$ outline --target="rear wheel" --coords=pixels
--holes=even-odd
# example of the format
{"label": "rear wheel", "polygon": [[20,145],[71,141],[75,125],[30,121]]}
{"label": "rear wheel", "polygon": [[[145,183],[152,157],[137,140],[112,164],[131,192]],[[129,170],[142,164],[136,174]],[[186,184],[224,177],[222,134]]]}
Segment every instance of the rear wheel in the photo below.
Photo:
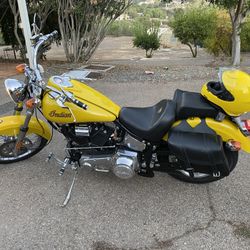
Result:
{"label": "rear wheel", "polygon": [[[219,180],[225,177],[225,176],[218,175],[211,173],[198,172],[194,170],[192,170],[176,169],[172,171],[168,171],[168,174],[177,179],[185,182],[194,183],[198,184],[207,183]],[[229,165],[230,172],[232,172],[236,165],[238,160],[238,152],[227,150],[229,149],[225,148],[225,152]],[[193,167],[195,168],[193,169],[199,169],[197,168]]]}
{"label": "rear wheel", "polygon": [[47,142],[47,140],[40,136],[36,134],[30,134],[25,136],[24,140],[23,140],[19,150],[16,151],[15,148],[17,137],[5,136],[1,136],[0,134],[0,164],[4,164],[17,162],[25,159],[29,158],[37,153],[46,146]]}

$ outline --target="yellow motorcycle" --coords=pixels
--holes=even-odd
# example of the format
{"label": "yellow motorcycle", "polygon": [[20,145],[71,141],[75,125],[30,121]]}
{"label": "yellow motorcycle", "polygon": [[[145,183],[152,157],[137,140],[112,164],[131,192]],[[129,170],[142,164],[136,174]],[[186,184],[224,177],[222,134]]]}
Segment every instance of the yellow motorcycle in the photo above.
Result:
{"label": "yellow motorcycle", "polygon": [[[200,93],[188,92],[177,89],[174,96],[173,100],[162,100],[153,106],[141,108],[133,107],[120,107],[105,96],[83,83],[63,76],[52,76],[46,84],[42,79],[41,69],[37,63],[39,54],[49,47],[57,35],[57,31],[47,35],[37,35],[32,37],[33,59],[33,70],[27,65],[19,65],[17,69],[25,74],[25,82],[12,79],[5,80],[5,87],[12,100],[16,103],[14,115],[0,118],[0,163],[5,164],[24,160],[36,154],[52,140],[52,129],[59,131],[67,140],[64,160],[59,160],[52,153],[48,157],[48,161],[54,158],[60,166],[60,174],[63,174],[66,168],[72,168],[76,174],[79,167],[89,167],[98,172],[112,172],[121,179],[129,179],[136,174],[146,177],[154,177],[154,171],[163,171],[180,180],[195,183],[205,183],[218,180],[230,174],[237,164],[239,149],[250,153],[250,120],[243,120],[239,117],[244,113],[250,111],[250,76],[238,70],[231,70],[221,71],[219,82],[209,82],[204,85]],[[64,204],[67,204],[75,180],[75,176]],[[44,116],[44,120],[38,119],[38,110]],[[25,109],[25,115],[20,114]]]}

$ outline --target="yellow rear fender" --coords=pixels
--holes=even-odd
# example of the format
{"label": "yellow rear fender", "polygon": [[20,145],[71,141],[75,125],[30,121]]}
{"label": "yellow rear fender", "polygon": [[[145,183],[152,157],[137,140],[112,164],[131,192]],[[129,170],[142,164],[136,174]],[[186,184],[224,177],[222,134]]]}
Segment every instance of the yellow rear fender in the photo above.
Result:
{"label": "yellow rear fender", "polygon": [[229,140],[233,140],[237,141],[241,143],[241,149],[248,153],[250,153],[250,138],[243,135],[238,126],[229,120],[225,119],[221,122],[219,122],[215,120],[210,118],[206,118],[206,124],[212,129],[219,135],[221,136],[224,142],[225,142]]}
{"label": "yellow rear fender", "polygon": [[[222,140],[225,142],[229,141],[227,140],[232,140],[237,141],[241,143],[241,149],[246,152],[250,154],[250,137],[248,137],[244,136],[236,124],[235,124],[231,121],[227,119],[224,119],[224,120],[220,122],[215,120],[211,118],[206,118],[205,121],[207,126],[217,133],[217,135],[221,136]],[[194,128],[199,125],[202,121],[200,118],[196,117],[194,118],[190,118],[186,120],[187,124],[192,128]],[[174,123],[172,127],[177,127],[180,123],[181,125],[181,121],[178,121]],[[163,138],[163,140],[167,141],[168,139],[168,134],[166,134]]]}
{"label": "yellow rear fender", "polygon": [[[0,117],[0,136],[16,136],[19,134],[20,128],[24,123],[25,119],[25,116],[8,116],[4,117]],[[43,121],[39,119],[39,123],[36,118],[32,117],[30,121],[29,126],[27,133],[27,134],[31,134],[33,133],[38,135],[46,139],[46,140],[50,140],[52,135],[49,126]]]}

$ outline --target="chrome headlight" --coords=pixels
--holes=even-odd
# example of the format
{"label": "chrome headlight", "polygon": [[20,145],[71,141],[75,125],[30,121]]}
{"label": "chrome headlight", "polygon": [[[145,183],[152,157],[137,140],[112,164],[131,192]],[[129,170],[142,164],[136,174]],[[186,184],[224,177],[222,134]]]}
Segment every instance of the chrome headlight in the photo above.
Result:
{"label": "chrome headlight", "polygon": [[17,103],[24,100],[26,96],[26,92],[25,83],[21,81],[14,79],[6,79],[4,83],[5,85],[6,90],[11,98],[15,103]]}

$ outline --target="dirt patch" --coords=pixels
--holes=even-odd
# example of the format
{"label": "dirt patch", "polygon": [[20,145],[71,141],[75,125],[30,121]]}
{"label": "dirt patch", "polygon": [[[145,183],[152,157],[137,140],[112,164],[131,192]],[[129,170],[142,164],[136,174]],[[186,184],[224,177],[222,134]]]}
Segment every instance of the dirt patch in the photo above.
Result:
{"label": "dirt patch", "polygon": [[93,245],[93,250],[126,250],[123,248],[119,248],[112,244],[102,241],[97,241],[99,242],[95,242]]}
{"label": "dirt patch", "polygon": [[15,68],[18,63],[0,63],[0,78],[4,78],[12,75],[16,75],[17,73]]}
{"label": "dirt patch", "polygon": [[242,223],[238,225],[234,225],[234,233],[237,237],[238,236],[245,238],[250,239],[250,226],[245,224],[246,223]]}

